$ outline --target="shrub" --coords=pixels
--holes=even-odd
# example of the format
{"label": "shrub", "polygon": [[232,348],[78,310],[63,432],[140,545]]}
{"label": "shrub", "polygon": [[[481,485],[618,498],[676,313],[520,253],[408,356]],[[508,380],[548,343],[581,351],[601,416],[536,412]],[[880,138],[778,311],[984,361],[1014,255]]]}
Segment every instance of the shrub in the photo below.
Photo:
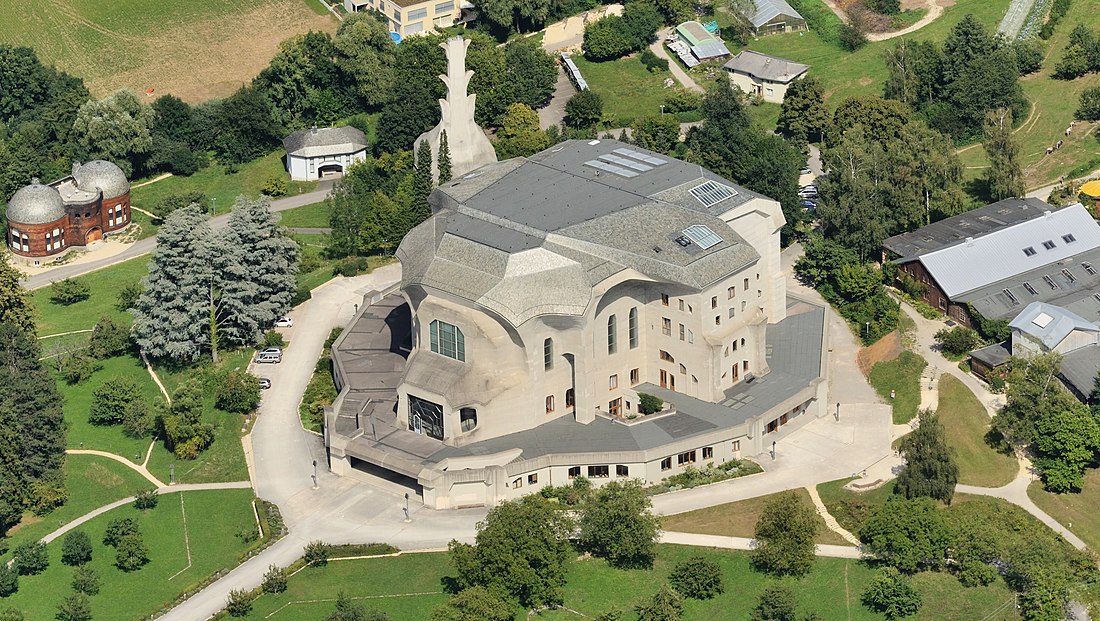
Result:
{"label": "shrub", "polygon": [[639,621],[679,621],[683,615],[683,602],[680,595],[665,583],[650,600],[635,607]]}
{"label": "shrub", "polygon": [[1079,106],[1074,117],[1081,120],[1092,121],[1100,120],[1100,87],[1093,87],[1084,90],[1081,95]]}
{"label": "shrub", "polygon": [[258,378],[246,372],[233,370],[223,374],[215,391],[215,404],[218,409],[233,413],[246,413],[252,411],[260,401],[260,390]]}
{"label": "shrub", "polygon": [[305,549],[303,558],[308,565],[318,567],[327,566],[329,550],[327,544],[320,541],[315,540],[308,543]]}
{"label": "shrub", "polygon": [[18,609],[10,607],[0,609],[0,621],[25,621],[25,618],[22,612]]}
{"label": "shrub", "polygon": [[120,539],[116,548],[116,566],[120,569],[127,572],[134,571],[139,569],[150,561],[147,548],[139,531],[125,535]]}
{"label": "shrub", "polygon": [[977,333],[972,329],[961,326],[957,326],[950,329],[942,329],[935,333],[934,337],[941,346],[944,353],[953,356],[962,356],[970,352],[981,344],[981,340]]}
{"label": "shrub", "polygon": [[140,439],[145,437],[153,424],[147,406],[143,400],[137,399],[130,403],[123,415],[123,430],[124,434],[130,437]]}
{"label": "shrub", "polygon": [[262,186],[261,191],[264,194],[271,197],[281,197],[286,195],[288,191],[288,183],[286,179],[281,176],[274,176],[267,179]]}
{"label": "shrub", "polygon": [[102,359],[118,355],[127,351],[130,347],[129,330],[116,322],[108,316],[102,316],[94,327],[89,343],[89,352],[94,358]]}
{"label": "shrub", "polygon": [[659,57],[647,47],[640,53],[639,58],[642,64],[651,72],[661,72],[669,70],[669,61]]}
{"label": "shrub", "polygon": [[664,99],[664,106],[667,111],[673,113],[680,113],[698,110],[702,104],[702,96],[685,88],[680,87],[671,90],[670,94]]}
{"label": "shrub", "polygon": [[45,515],[64,504],[68,497],[63,477],[59,475],[44,477],[30,484],[30,508],[37,516]]}
{"label": "shrub", "polygon": [[46,570],[49,564],[49,560],[46,545],[38,541],[24,543],[16,547],[13,552],[13,565],[18,574],[23,575],[36,575]]}
{"label": "shrub", "polygon": [[866,5],[871,9],[881,14],[888,15],[895,15],[899,13],[901,9],[900,4],[900,0],[867,0]]}
{"label": "shrub", "polygon": [[92,548],[90,537],[82,530],[75,530],[69,532],[62,541],[62,554],[61,559],[63,564],[73,566],[82,565],[92,560]]}
{"label": "shrub", "polygon": [[100,591],[101,581],[97,571],[93,567],[81,566],[76,568],[73,575],[72,586],[74,591],[88,595],[95,595]]}
{"label": "shrub", "polygon": [[226,611],[231,617],[245,617],[252,611],[253,596],[249,591],[234,589],[228,593]]}
{"label": "shrub", "polygon": [[155,489],[148,489],[137,492],[134,503],[135,508],[142,510],[149,510],[154,508],[158,505],[159,499],[159,492]]}
{"label": "shrub", "polygon": [[108,522],[103,541],[104,545],[116,547],[125,536],[139,533],[139,529],[132,518],[114,518]]}
{"label": "shrub", "polygon": [[664,404],[663,400],[656,396],[645,393],[638,393],[638,407],[640,412],[647,415],[655,413],[661,410]]}
{"label": "shrub", "polygon": [[353,256],[342,259],[334,268],[334,275],[348,277],[355,276],[364,273],[369,273],[370,269],[368,259],[364,257]]}
{"label": "shrub", "polygon": [[77,384],[87,379],[102,367],[100,363],[88,355],[81,353],[75,353],[66,357],[61,364],[61,373],[66,382],[71,385]]}
{"label": "shrub", "polygon": [[55,282],[51,286],[51,301],[56,304],[69,305],[88,299],[90,296],[90,288],[84,281],[69,278]]}
{"label": "shrub", "polygon": [[867,42],[867,38],[863,30],[856,24],[850,23],[841,25],[839,32],[839,42],[843,48],[849,51],[855,51],[864,46]]}
{"label": "shrub", "polygon": [[874,610],[884,614],[887,619],[891,620],[914,615],[919,609],[921,605],[921,596],[901,573],[895,567],[884,567],[878,572],[860,598],[863,603]]}
{"label": "shrub", "polygon": [[274,594],[284,592],[287,588],[287,573],[285,569],[273,564],[272,564],[264,575],[261,588],[264,593]]}
{"label": "shrub", "polygon": [[130,282],[125,285],[119,290],[115,307],[118,311],[126,312],[135,306],[143,290],[143,288],[140,282]]}
{"label": "shrub", "polygon": [[0,597],[8,597],[18,591],[18,574],[16,570],[4,562],[0,562]]}
{"label": "shrub", "polygon": [[275,330],[269,330],[264,334],[263,343],[263,347],[286,347],[286,342],[284,336],[279,332]]}
{"label": "shrub", "polygon": [[126,413],[131,403],[139,399],[138,387],[134,380],[127,377],[120,377],[109,380],[94,391],[88,418],[89,422],[95,425],[110,425],[122,423]]}
{"label": "shrub", "polygon": [[309,300],[312,296],[311,290],[305,286],[298,286],[296,289],[291,299],[291,306],[297,306]]}
{"label": "shrub", "polygon": [[603,116],[603,101],[600,95],[590,90],[583,90],[572,95],[566,103],[564,123],[570,128],[579,129],[591,128],[599,124]]}
{"label": "shrub", "polygon": [[207,210],[208,200],[205,194],[198,192],[188,192],[184,193],[170,194],[153,205],[152,211],[159,219],[164,219],[175,210],[197,204],[205,211]]}
{"label": "shrub", "polygon": [[674,568],[669,579],[672,586],[683,596],[694,599],[710,599],[724,592],[721,568],[717,563],[699,555],[678,563]]}

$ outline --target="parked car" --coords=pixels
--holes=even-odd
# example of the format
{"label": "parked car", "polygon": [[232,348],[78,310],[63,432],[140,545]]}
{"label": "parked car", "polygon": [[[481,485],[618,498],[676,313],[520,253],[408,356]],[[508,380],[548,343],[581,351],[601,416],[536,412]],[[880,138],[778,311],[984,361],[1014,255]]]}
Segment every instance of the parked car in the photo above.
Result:
{"label": "parked car", "polygon": [[262,352],[257,354],[253,362],[260,364],[277,364],[281,362],[281,354],[277,353],[268,353]]}
{"label": "parked car", "polygon": [[260,389],[266,390],[271,388],[271,380],[266,377],[259,377],[258,381]]}
{"label": "parked car", "polygon": [[817,198],[818,194],[817,188],[813,186],[806,186],[798,191],[798,197],[805,199],[812,199]]}
{"label": "parked car", "polygon": [[812,200],[806,199],[799,202],[801,206],[807,209],[816,209],[817,203]]}
{"label": "parked car", "polygon": [[802,175],[812,174],[812,169],[808,166],[804,166],[800,169],[799,174]]}
{"label": "parked car", "polygon": [[288,317],[284,317],[277,320],[274,325],[277,327],[288,328],[293,327],[293,320]]}
{"label": "parked car", "polygon": [[277,354],[281,356],[283,350],[279,347],[269,347],[257,353],[262,354]]}

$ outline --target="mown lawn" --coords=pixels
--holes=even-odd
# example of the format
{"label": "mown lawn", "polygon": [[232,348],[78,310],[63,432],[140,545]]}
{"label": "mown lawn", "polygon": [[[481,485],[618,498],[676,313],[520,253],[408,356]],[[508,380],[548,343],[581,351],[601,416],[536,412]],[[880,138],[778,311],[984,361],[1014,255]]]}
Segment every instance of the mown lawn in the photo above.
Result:
{"label": "mown lawn", "polygon": [[66,503],[45,516],[38,516],[28,513],[17,527],[9,530],[6,541],[12,548],[24,542],[37,540],[67,523],[97,508],[128,496],[139,490],[151,488],[152,484],[130,468],[107,458],[90,455],[67,455],[63,469],[68,497]]}
{"label": "mown lawn", "polygon": [[970,389],[954,376],[944,374],[938,379],[939,399],[937,412],[946,432],[948,444],[955,449],[959,471],[959,483],[985,487],[1000,487],[1012,481],[1018,472],[1018,463],[1015,457],[995,450],[985,440],[985,436],[990,427],[991,420],[983,406]]}
{"label": "mown lawn", "polygon": [[286,227],[317,228],[326,228],[330,227],[329,216],[329,204],[325,201],[316,203],[280,212],[280,225]]}
{"label": "mown lawn", "polygon": [[[698,533],[702,534],[753,538],[755,533],[755,526],[767,503],[778,496],[781,492],[773,494],[662,517],[662,528],[667,531]],[[817,522],[818,529],[815,541],[822,544],[851,545],[840,536],[828,528],[819,516]],[[793,490],[804,505],[815,509],[808,492],[804,489]]]}
{"label": "mown lawn", "polygon": [[[452,571],[447,554],[431,553],[328,563],[326,567],[305,569],[290,579],[288,591],[279,595],[263,595],[257,600],[248,619],[320,619],[333,610],[335,597],[342,591],[367,607],[388,613],[394,621],[423,621],[434,607],[446,600],[441,583]],[[776,580],[751,570],[748,553],[662,544],[653,570],[619,570],[598,559],[577,560],[569,564],[564,606],[590,618],[614,609],[624,612],[623,621],[638,619],[632,607],[648,599],[665,580],[676,563],[694,556],[709,557],[721,566],[726,588],[725,594],[708,601],[686,600],[683,621],[708,621],[718,619],[747,619],[763,588]],[[815,612],[823,619],[882,620],[858,601],[874,570],[855,560],[819,558],[812,573],[800,580],[785,580],[795,590],[802,613]],[[985,588],[964,589],[953,576],[942,574],[921,574],[915,582],[925,599],[918,620],[1013,620],[1012,614],[987,616],[1012,596],[1000,582]],[[540,619],[561,620],[580,618],[566,611],[547,611],[535,616]]]}
{"label": "mown lawn", "polygon": [[920,402],[920,380],[921,374],[927,363],[922,357],[910,351],[903,351],[897,359],[878,363],[870,371],[869,380],[876,390],[887,402],[891,402],[891,391],[893,390],[892,408],[894,424],[904,424],[916,417]]}
{"label": "mown lawn", "polygon": [[287,180],[290,195],[297,194],[315,189],[316,182],[290,182],[282,161],[283,153],[281,149],[242,165],[236,173],[227,174],[224,166],[215,162],[189,177],[173,176],[132,190],[131,197],[133,205],[151,211],[160,200],[170,195],[191,192],[200,192],[215,200],[213,207],[217,214],[227,213],[238,196],[245,195],[250,198],[258,198],[264,185],[269,179],[276,178]]}
{"label": "mown lawn", "polygon": [[672,77],[670,72],[651,73],[640,61],[637,54],[615,60],[600,62],[589,61],[579,54],[572,57],[593,92],[602,96],[604,106],[603,113],[611,128],[628,127],[635,118],[660,114],[662,105],[670,90],[664,87],[664,79]]}
{"label": "mown lawn", "polygon": [[[254,544],[247,543],[237,534],[257,528],[251,505],[253,497],[251,490],[216,490],[164,494],[156,508],[142,512],[128,505],[110,511],[80,527],[92,538],[93,556],[90,566],[98,572],[102,582],[101,592],[91,598],[93,618],[97,621],[131,621],[136,618],[143,618],[169,604],[180,594],[217,570],[235,566],[241,554]],[[73,570],[60,562],[62,540],[49,544],[50,566],[43,574],[20,577],[18,592],[3,601],[3,605],[21,609],[27,619],[53,619],[57,604],[69,593]],[[101,543],[109,519],[129,516],[138,522],[152,561],[137,571],[126,573],[115,567],[114,549]]]}
{"label": "mown lawn", "polygon": [[1100,469],[1091,469],[1086,471],[1083,489],[1078,493],[1055,494],[1044,490],[1040,481],[1034,481],[1028,488],[1028,495],[1036,505],[1083,540],[1092,550],[1100,550],[1100,475]]}
{"label": "mown lawn", "polygon": [[[101,316],[107,315],[130,326],[132,320],[129,314],[116,308],[118,293],[125,285],[138,282],[148,274],[148,257],[138,257],[119,264],[73,279],[88,284],[91,293],[88,299],[69,305],[58,304],[51,301],[51,287],[47,286],[32,292],[31,299],[36,311],[36,321],[39,337],[78,330],[92,329]],[[48,351],[48,340],[42,345]]]}
{"label": "mown lawn", "polygon": [[853,479],[842,479],[817,485],[817,490],[826,508],[842,527],[858,536],[859,531],[870,510],[884,503],[893,493],[894,485],[892,481],[872,490],[861,492],[850,491],[842,488]]}

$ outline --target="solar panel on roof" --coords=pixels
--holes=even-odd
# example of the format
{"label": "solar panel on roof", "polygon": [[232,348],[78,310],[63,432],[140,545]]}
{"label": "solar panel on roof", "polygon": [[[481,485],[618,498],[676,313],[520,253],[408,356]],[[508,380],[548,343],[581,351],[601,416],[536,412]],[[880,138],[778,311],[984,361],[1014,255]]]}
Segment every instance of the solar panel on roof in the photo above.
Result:
{"label": "solar panel on roof", "polygon": [[705,225],[693,225],[683,230],[684,235],[701,248],[705,250],[721,242],[722,238],[720,237]]}
{"label": "solar panel on roof", "polygon": [[709,207],[734,196],[738,193],[731,188],[713,181],[708,181],[689,190],[691,194],[705,206]]}
{"label": "solar panel on roof", "polygon": [[588,166],[626,178],[631,178],[636,177],[639,173],[599,160],[589,160],[583,163]]}
{"label": "solar panel on roof", "polygon": [[626,148],[616,148],[613,152],[630,157],[655,166],[659,166],[667,163],[667,160]]}
{"label": "solar panel on roof", "polygon": [[632,160],[611,154],[606,154],[604,155],[600,155],[598,159],[606,161],[642,172],[648,171],[653,169],[653,167],[634,160]]}

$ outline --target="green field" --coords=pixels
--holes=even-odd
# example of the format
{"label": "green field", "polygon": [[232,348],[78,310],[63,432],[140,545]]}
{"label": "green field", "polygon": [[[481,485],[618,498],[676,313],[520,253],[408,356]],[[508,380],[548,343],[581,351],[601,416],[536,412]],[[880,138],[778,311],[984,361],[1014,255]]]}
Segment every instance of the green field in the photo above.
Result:
{"label": "green field", "polygon": [[916,417],[920,402],[920,376],[927,363],[922,357],[910,351],[903,351],[899,357],[893,360],[877,363],[870,372],[869,381],[875,388],[877,393],[889,403],[892,389],[895,393],[892,402],[893,420],[894,424],[904,424]]}
{"label": "green field", "polygon": [[[778,495],[784,492],[763,496],[662,517],[662,528],[667,531],[751,538],[755,536],[755,526],[765,506]],[[828,528],[822,519],[818,517],[816,542],[821,544],[852,545],[838,534]],[[814,509],[813,503],[806,489],[797,489],[793,490],[804,505]]]}
{"label": "green field", "polygon": [[34,47],[43,60],[83,79],[97,97],[125,87],[141,93],[152,87],[157,95],[171,93],[195,103],[214,97],[225,97],[253,77],[270,62],[282,40],[310,30],[335,31],[336,21],[316,0],[189,0],[185,2],[162,2],[155,0],[58,0],[50,3],[37,0],[10,0],[4,4],[5,13],[11,17],[0,22],[0,41]]}
{"label": "green field", "polygon": [[1012,481],[1018,472],[1018,463],[1014,456],[996,451],[985,442],[985,436],[990,427],[991,420],[983,406],[972,392],[958,379],[945,373],[938,379],[939,400],[937,412],[946,432],[948,444],[955,449],[959,471],[958,483],[986,487],[1000,487]]}
{"label": "green field", "polygon": [[[126,505],[99,516],[81,527],[93,540],[93,560],[89,565],[98,572],[102,582],[101,592],[91,598],[93,617],[96,621],[128,621],[148,615],[171,603],[178,595],[196,585],[204,578],[218,570],[236,565],[241,554],[254,544],[245,543],[237,533],[257,529],[251,503],[253,498],[252,490],[219,490],[163,494],[156,508],[143,512]],[[3,605],[22,609],[27,620],[52,619],[58,602],[70,592],[72,569],[60,563],[61,543],[59,539],[49,545],[50,566],[43,574],[20,577],[19,592],[3,600]],[[152,561],[137,571],[125,573],[114,566],[114,550],[101,543],[108,520],[117,517],[134,517],[138,522]]]}
{"label": "green field", "polygon": [[37,540],[63,525],[97,508],[131,495],[136,491],[151,488],[152,484],[139,474],[124,465],[103,457],[88,455],[67,455],[63,469],[68,497],[66,503],[45,516],[37,516],[27,513],[20,524],[8,532],[5,542],[13,547],[25,542]]}
{"label": "green field", "polygon": [[1085,480],[1082,491],[1078,493],[1057,494],[1045,491],[1039,481],[1032,482],[1028,489],[1028,496],[1041,509],[1081,538],[1092,550],[1100,550],[1100,514],[1097,510],[1100,505],[1100,470],[1094,468],[1085,472]]}
{"label": "green field", "polygon": [[326,201],[316,203],[279,212],[280,218],[280,225],[289,228],[328,228],[330,224],[330,216],[329,207]]}
{"label": "green field", "polygon": [[640,61],[637,54],[615,60],[600,62],[591,62],[579,54],[572,57],[592,91],[602,96],[604,117],[611,128],[628,127],[636,117],[658,115],[669,90],[664,88],[664,80],[672,75],[667,72],[651,73]]}
{"label": "green field", "polygon": [[[125,285],[139,282],[148,272],[148,257],[138,257],[124,262],[74,279],[88,284],[91,294],[88,299],[67,306],[51,302],[51,287],[44,287],[31,293],[31,300],[36,312],[36,320],[39,337],[79,330],[92,329],[100,317],[106,315],[130,325],[131,321],[129,314],[116,308],[118,293]],[[49,355],[49,339],[42,342],[45,353]]]}
{"label": "green field", "polygon": [[[133,189],[131,195],[133,204],[137,207],[152,211],[153,207],[166,196],[191,192],[200,192],[214,200],[213,207],[217,214],[227,213],[237,197],[243,194],[251,198],[258,197],[264,184],[271,178],[287,179],[288,175],[281,160],[284,152],[280,149],[265,156],[241,165],[237,172],[227,174],[224,165],[214,162],[189,177],[173,176]],[[293,182],[288,180],[288,194],[293,195],[316,189],[316,182]]]}
{"label": "green field", "polygon": [[[295,620],[300,619],[320,619],[332,611],[335,598],[341,590],[364,605],[389,614],[394,621],[423,621],[431,609],[445,601],[441,582],[452,570],[446,553],[408,554],[397,557],[330,562],[326,567],[305,569],[290,579],[288,592],[278,595],[261,595],[247,619]],[[624,621],[637,619],[632,607],[652,596],[677,562],[700,554],[720,564],[726,586],[725,594],[708,601],[686,600],[683,620],[746,619],[765,585],[775,580],[750,570],[748,553],[661,544],[653,571],[613,569],[600,559],[577,560],[570,564],[564,606],[590,618],[616,608],[624,613]],[[795,590],[802,613],[814,611],[823,619],[882,620],[858,601],[874,571],[860,562],[840,559],[818,558],[814,570],[804,579],[787,581]],[[1014,620],[1011,614],[986,616],[1013,597],[1000,582],[985,588],[964,589],[953,576],[925,573],[913,579],[925,600],[917,620]],[[547,611],[534,618],[562,620],[582,618],[566,611]]]}

